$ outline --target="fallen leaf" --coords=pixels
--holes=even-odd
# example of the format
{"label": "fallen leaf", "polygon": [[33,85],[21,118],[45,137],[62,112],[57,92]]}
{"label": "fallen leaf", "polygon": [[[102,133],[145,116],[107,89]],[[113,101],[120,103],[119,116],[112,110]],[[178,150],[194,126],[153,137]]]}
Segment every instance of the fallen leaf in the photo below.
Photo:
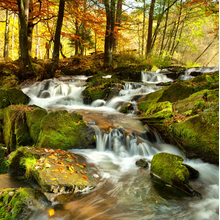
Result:
{"label": "fallen leaf", "polygon": [[85,179],[87,179],[87,176],[83,175],[85,176],[81,176]]}
{"label": "fallen leaf", "polygon": [[54,209],[50,209],[48,212],[50,217],[54,215],[55,213]]}
{"label": "fallen leaf", "polygon": [[58,178],[51,178],[51,180],[56,180]]}

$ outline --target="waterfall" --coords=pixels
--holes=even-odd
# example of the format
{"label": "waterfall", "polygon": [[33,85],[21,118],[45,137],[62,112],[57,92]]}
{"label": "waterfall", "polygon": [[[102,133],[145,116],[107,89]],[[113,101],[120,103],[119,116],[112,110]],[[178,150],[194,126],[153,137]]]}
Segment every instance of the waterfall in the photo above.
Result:
{"label": "waterfall", "polygon": [[[123,158],[132,156],[139,155],[146,157],[152,157],[154,154],[159,152],[153,145],[150,141],[151,140],[146,140],[140,139],[143,141],[138,144],[138,137],[135,136],[131,134],[126,134],[124,130],[125,129],[119,128],[112,129],[107,133],[102,133],[100,129],[97,125],[92,125],[95,131],[96,137],[96,149],[103,152],[107,150],[113,151],[114,153]],[[159,138],[155,137],[155,140]]]}
{"label": "waterfall", "polygon": [[167,82],[174,81],[166,76],[167,75],[156,73],[158,72],[146,71],[141,71],[142,82],[149,83],[158,84],[156,83]]}
{"label": "waterfall", "polygon": [[184,80],[185,81],[189,80],[193,78],[197,75],[201,75],[205,73],[219,72],[217,71],[219,71],[219,67],[193,67],[195,68],[190,68],[185,70],[184,75],[180,75],[179,78],[180,80]]}

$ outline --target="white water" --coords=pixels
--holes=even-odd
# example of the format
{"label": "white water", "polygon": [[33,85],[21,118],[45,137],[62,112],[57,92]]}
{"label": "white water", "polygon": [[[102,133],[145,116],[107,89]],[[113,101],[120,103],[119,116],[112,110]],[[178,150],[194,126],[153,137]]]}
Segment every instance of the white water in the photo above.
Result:
{"label": "white water", "polygon": [[[61,214],[58,215],[59,211],[55,209],[55,215],[53,219],[63,219],[67,220],[74,219],[116,219],[120,220],[147,219],[168,219],[203,220],[210,219],[215,220],[219,219],[218,209],[219,205],[219,169],[217,166],[202,162],[201,160],[192,160],[186,159],[183,153],[173,146],[163,143],[156,134],[153,142],[146,140],[139,141],[136,134],[131,132],[128,137],[123,128],[114,129],[107,133],[102,133],[97,126],[93,126],[96,133],[96,150],[72,150],[73,152],[83,154],[91,164],[95,164],[98,169],[98,174],[100,181],[96,189],[74,201],[65,204]],[[86,86],[77,78],[63,82],[57,79],[49,80],[37,83],[28,88],[22,90],[32,98],[30,104],[36,104],[48,110],[63,108],[70,110],[81,109],[112,112],[117,111],[119,104],[129,102],[135,106],[135,101],[131,101],[134,95],[146,94],[157,90],[142,83],[125,83],[124,90],[120,91],[119,95],[108,102],[101,100],[96,100],[90,105],[83,104],[82,91]],[[166,152],[184,156],[185,162],[200,172],[199,180],[193,181],[193,185],[196,190],[202,193],[203,197],[202,199],[195,197],[192,198],[187,196],[179,197],[169,191],[169,188],[159,189],[155,188],[149,174],[149,169],[142,173],[135,163],[138,159],[143,158],[150,162],[154,154],[160,152]],[[48,219],[46,211],[32,218],[36,220]],[[155,81],[148,78],[146,83]],[[157,78],[158,82],[162,79]]]}
{"label": "white water", "polygon": [[192,72],[199,72],[203,74],[206,73],[210,73],[219,71],[219,67],[193,67],[195,68],[190,68],[185,70],[184,75],[180,75],[179,79],[182,80],[187,81],[185,80],[189,80],[193,78],[195,77],[190,75]]}
{"label": "white water", "polygon": [[167,75],[156,73],[158,72],[145,71],[147,72],[143,71],[141,72],[142,76],[142,82],[150,83],[151,84],[155,84],[163,82],[169,82],[174,81],[166,76]]}

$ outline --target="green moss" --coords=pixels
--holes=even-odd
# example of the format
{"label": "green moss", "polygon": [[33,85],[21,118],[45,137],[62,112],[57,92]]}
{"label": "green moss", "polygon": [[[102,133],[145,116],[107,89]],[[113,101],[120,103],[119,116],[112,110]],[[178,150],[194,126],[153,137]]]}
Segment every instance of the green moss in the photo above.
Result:
{"label": "green moss", "polygon": [[5,160],[5,158],[7,155],[6,150],[8,149],[6,148],[1,144],[0,145],[0,173],[7,173],[8,171],[8,167],[9,165],[7,160]]}
{"label": "green moss", "polygon": [[12,88],[7,90],[7,94],[10,104],[14,105],[21,104],[28,104],[28,103],[30,100],[30,98],[19,89],[17,88]]}
{"label": "green moss", "polygon": [[150,114],[152,114],[160,112],[162,112],[157,115],[163,114],[163,112],[165,109],[167,113],[168,109],[171,113],[172,111],[172,104],[170,102],[166,101],[167,102],[162,102],[156,103],[152,105],[151,106],[146,112],[145,115]]}
{"label": "green moss", "polygon": [[157,175],[163,180],[171,184],[175,185],[180,182],[183,183],[188,183],[189,172],[187,168],[183,165],[182,166],[183,158],[181,157],[176,155],[165,153],[157,153],[159,154],[155,154],[151,162],[151,172]]}
{"label": "green moss", "polygon": [[19,163],[22,167],[23,165],[26,171],[25,175],[26,179],[29,179],[30,178],[32,174],[32,170],[34,170],[37,163],[36,158],[32,156],[33,157],[29,157],[25,158],[26,157],[21,158],[20,163]]}
{"label": "green moss", "polygon": [[27,125],[30,133],[30,135],[34,143],[35,144],[36,144],[40,131],[40,125],[42,120],[47,114],[46,110],[41,108],[34,108],[34,110],[30,110],[25,112],[27,121]]}
{"label": "green moss", "polygon": [[[29,207],[29,205],[36,206],[37,204],[35,197],[35,194],[33,189],[28,188],[12,189],[8,188],[3,190],[0,199],[1,203],[7,204],[7,207],[1,206],[0,211],[0,219],[17,220],[27,220],[29,219],[31,215],[33,210]],[[9,206],[10,207],[10,211],[8,211]],[[11,196],[9,195],[11,192]]]}
{"label": "green moss", "polygon": [[87,146],[88,144],[85,138],[86,132],[86,126],[84,121],[76,122],[73,120],[67,111],[54,111],[56,112],[51,112],[42,119],[41,125],[41,129],[38,141],[38,146],[41,147],[57,149],[65,149],[74,147],[79,146]]}
{"label": "green moss", "polygon": [[206,110],[202,113],[189,118],[181,123],[176,123],[172,125],[173,128],[168,131],[171,136],[176,139],[181,143],[182,147],[185,151],[185,153],[189,155],[193,152],[193,155],[199,155],[203,160],[208,161],[212,163],[218,163],[219,159],[219,117],[218,106],[214,106]]}

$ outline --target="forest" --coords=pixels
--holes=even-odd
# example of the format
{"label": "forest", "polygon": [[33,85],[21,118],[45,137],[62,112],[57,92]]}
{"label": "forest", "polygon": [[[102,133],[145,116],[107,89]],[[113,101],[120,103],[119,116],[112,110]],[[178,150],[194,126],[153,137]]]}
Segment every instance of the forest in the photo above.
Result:
{"label": "forest", "polygon": [[[0,0],[0,35],[1,59],[3,62],[8,61],[14,61],[19,59],[20,77],[27,78],[28,75],[36,74],[36,68],[32,67],[33,60],[52,59],[46,72],[53,77],[58,68],[58,64],[60,59],[83,57],[102,53],[105,55],[97,57],[100,66],[105,68],[122,66],[126,66],[128,62],[148,65],[148,70],[152,70],[173,65],[177,65],[186,67],[213,66],[218,66],[219,49],[218,48],[219,2],[210,0],[205,1],[197,0],[153,0],[149,1],[143,0],[133,1],[111,0],[59,0]],[[86,65],[90,68],[93,64],[89,61]]]}

